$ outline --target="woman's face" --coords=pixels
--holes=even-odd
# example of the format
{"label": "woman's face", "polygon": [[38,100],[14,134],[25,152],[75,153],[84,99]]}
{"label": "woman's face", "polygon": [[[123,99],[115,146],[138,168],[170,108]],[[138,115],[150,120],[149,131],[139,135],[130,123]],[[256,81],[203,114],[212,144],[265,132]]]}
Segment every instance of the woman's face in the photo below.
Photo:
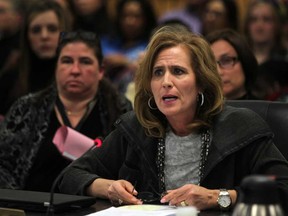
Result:
{"label": "woman's face", "polygon": [[192,68],[192,64],[190,55],[189,51],[186,47],[182,46],[174,46],[174,47],[163,49],[158,55],[155,60],[153,67],[151,84],[151,88],[156,104],[158,108],[167,118],[170,123],[174,120],[179,121],[184,121],[188,123],[194,120],[194,115],[197,105],[197,96],[200,90],[197,86],[196,81],[196,77],[194,72]]}
{"label": "woman's face", "polygon": [[224,96],[228,99],[236,99],[242,96],[246,93],[245,86],[245,76],[240,61],[235,61],[231,60],[234,58],[238,58],[238,57],[237,53],[233,46],[229,45],[231,44],[224,40],[219,40],[210,45],[215,56],[217,62],[225,62],[225,65],[217,64],[219,74],[220,74],[222,80],[223,90]]}
{"label": "woman's face", "polygon": [[73,3],[79,15],[83,15],[84,16],[89,15],[98,11],[103,5],[103,0],[73,0]]}
{"label": "woman's face", "polygon": [[205,34],[209,34],[211,32],[228,27],[227,14],[226,8],[225,7],[222,1],[217,0],[213,0],[208,3],[207,4],[204,11],[203,20],[203,31]]}
{"label": "woman's face", "polygon": [[121,16],[120,20],[121,19],[120,23],[122,31],[126,39],[130,39],[133,40],[138,38],[143,32],[144,31],[145,19],[140,3],[132,1],[125,4]]}
{"label": "woman's face", "polygon": [[267,43],[275,41],[276,24],[274,11],[272,7],[268,4],[263,3],[258,3],[254,8],[253,7],[249,16],[249,20],[248,29],[251,40],[255,43]]}
{"label": "woman's face", "polygon": [[94,50],[86,45],[84,42],[75,42],[69,43],[63,47],[60,53],[57,64],[56,73],[56,80],[58,89],[60,93],[66,95],[66,97],[80,97],[87,98],[95,96],[99,86],[99,82],[103,77],[104,73],[102,67],[99,66],[98,60],[94,53]]}
{"label": "woman's face", "polygon": [[37,56],[42,59],[46,59],[54,57],[56,54],[56,49],[57,49],[60,30],[60,23],[57,16],[54,11],[50,10],[52,11],[47,11],[43,13],[35,15],[32,19],[28,27],[28,39],[32,50],[36,55]]}

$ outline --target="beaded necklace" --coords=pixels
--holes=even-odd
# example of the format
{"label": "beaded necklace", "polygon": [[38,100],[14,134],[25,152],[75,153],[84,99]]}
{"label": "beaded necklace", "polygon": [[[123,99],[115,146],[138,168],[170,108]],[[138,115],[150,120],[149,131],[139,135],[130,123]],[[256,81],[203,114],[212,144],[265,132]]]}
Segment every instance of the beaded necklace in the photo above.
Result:
{"label": "beaded necklace", "polygon": [[[165,186],[164,168],[165,154],[165,141],[163,138],[159,138],[158,141],[158,147],[157,160],[156,162],[158,170],[159,186],[159,188],[161,192],[162,193],[166,191]],[[206,161],[209,153],[210,141],[210,131],[208,130],[204,130],[201,134],[201,153],[200,158],[201,156],[199,167],[199,180],[198,185],[200,185],[200,183],[203,177],[204,173],[203,174],[205,163]]]}

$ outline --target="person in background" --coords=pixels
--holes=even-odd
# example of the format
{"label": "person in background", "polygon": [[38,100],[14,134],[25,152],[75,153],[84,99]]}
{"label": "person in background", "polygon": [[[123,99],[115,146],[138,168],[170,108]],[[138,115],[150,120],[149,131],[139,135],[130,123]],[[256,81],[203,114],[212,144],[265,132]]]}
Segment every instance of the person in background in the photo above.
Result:
{"label": "person in background", "polygon": [[239,186],[243,178],[252,174],[272,175],[276,177],[279,191],[281,195],[282,203],[286,205],[288,193],[288,162],[273,143],[273,134],[266,123],[257,114],[250,110],[232,107],[224,104],[221,81],[217,68],[216,61],[210,46],[203,37],[194,34],[181,27],[164,26],[155,32],[151,38],[145,55],[140,65],[135,78],[136,94],[134,106],[134,110],[123,115],[116,122],[116,129],[105,138],[102,147],[89,151],[70,165],[58,182],[61,193],[89,195],[110,200],[115,205],[127,204],[162,203],[179,206],[195,206],[198,210],[211,209],[229,210],[234,205],[237,199]]}
{"label": "person in background", "polygon": [[112,34],[102,38],[102,42],[105,66],[107,66],[106,75],[115,85],[119,91],[125,93],[128,85],[133,79],[134,74],[138,66],[137,61],[143,53],[148,43],[149,38],[152,31],[156,26],[156,17],[152,6],[148,0],[120,0],[117,5],[117,13],[115,21],[116,21],[115,25],[116,31]]}
{"label": "person in background", "polygon": [[7,95],[7,87],[8,89],[15,78],[9,74],[16,64],[19,59],[20,52],[19,47],[20,33],[24,11],[22,6],[22,2],[18,0],[0,0],[0,99],[1,103],[0,112],[0,116],[4,117],[6,110],[6,104],[4,101]]}
{"label": "person in background", "polygon": [[282,34],[282,19],[279,12],[279,6],[276,1],[260,0],[256,0],[251,3],[248,8],[244,26],[244,31],[249,43],[258,62],[259,66],[258,72],[255,84],[254,94],[258,97],[265,100],[279,100],[283,95],[287,96],[288,80],[288,52],[283,43]]}
{"label": "person in background", "polygon": [[0,188],[20,189],[38,191],[50,191],[52,183],[58,175],[71,161],[64,157],[58,150],[52,141],[55,133],[60,126],[64,125],[73,129],[93,139],[97,137],[105,137],[113,128],[114,121],[122,114],[132,109],[131,103],[123,96],[104,78],[104,69],[102,63],[103,58],[99,39],[96,34],[89,32],[61,32],[57,55],[57,63],[55,75],[56,79],[56,83],[41,91],[23,96],[14,103],[0,126]]}
{"label": "person in background", "polygon": [[204,11],[202,17],[202,33],[204,36],[214,31],[223,29],[228,28],[230,28],[236,31],[238,31],[238,9],[235,0],[208,0],[205,5],[204,7]]}
{"label": "person in background", "polygon": [[17,62],[11,70],[1,77],[0,82],[1,89],[0,93],[1,109],[1,113],[5,115],[14,101],[25,94],[38,91],[50,85],[54,78],[54,74],[56,63],[56,50],[60,31],[67,29],[68,23],[67,23],[62,9],[58,3],[49,0],[47,1],[34,1],[29,4],[24,19],[24,24],[21,31],[20,46],[20,55]]}
{"label": "person in background", "polygon": [[215,31],[214,31],[206,36],[206,40],[210,43],[211,47],[216,59],[218,71],[220,75],[222,80],[223,92],[226,99],[238,100],[241,99],[257,99],[257,97],[252,94],[252,89],[254,86],[256,76],[258,67],[257,61],[252,51],[249,46],[244,37],[237,32],[231,29],[224,29]]}
{"label": "person in background", "polygon": [[21,27],[23,12],[21,9],[21,2],[18,0],[0,0],[0,76],[2,76],[7,70],[8,72],[10,68],[15,62],[19,53],[19,34]]}
{"label": "person in background", "polygon": [[188,27],[190,31],[199,34],[203,33],[202,32],[202,21],[201,19],[203,11],[204,6],[207,0],[187,0],[185,1],[185,5],[183,8],[166,12],[166,13],[157,20],[160,25],[166,23],[174,23],[179,22]]}
{"label": "person in background", "polygon": [[247,37],[249,45],[250,45],[259,64],[260,65],[270,59],[280,59],[284,60],[288,58],[287,51],[284,47],[282,37],[282,20],[278,10],[279,10],[278,5],[275,1],[263,0],[255,0],[248,7],[245,19],[244,30],[245,36]]}
{"label": "person in background", "polygon": [[52,0],[58,3],[63,9],[65,14],[65,17],[68,23],[69,23],[69,27],[66,28],[68,29],[72,29],[74,22],[74,15],[72,14],[71,3],[70,4],[69,0]]}
{"label": "person in background", "polygon": [[111,19],[109,16],[107,9],[107,0],[67,0],[68,2],[68,6],[71,12],[73,21],[72,28],[74,30],[81,30],[94,32],[98,34],[101,38],[104,35],[108,34],[112,31],[113,27]]}

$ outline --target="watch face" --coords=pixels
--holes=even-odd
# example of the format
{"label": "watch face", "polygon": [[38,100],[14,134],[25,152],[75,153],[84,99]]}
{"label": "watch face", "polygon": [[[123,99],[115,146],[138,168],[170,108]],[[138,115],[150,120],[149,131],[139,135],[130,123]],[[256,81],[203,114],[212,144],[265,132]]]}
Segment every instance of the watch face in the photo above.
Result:
{"label": "watch face", "polygon": [[218,202],[220,206],[222,206],[224,208],[228,207],[229,205],[230,207],[231,201],[231,200],[229,196],[221,196]]}

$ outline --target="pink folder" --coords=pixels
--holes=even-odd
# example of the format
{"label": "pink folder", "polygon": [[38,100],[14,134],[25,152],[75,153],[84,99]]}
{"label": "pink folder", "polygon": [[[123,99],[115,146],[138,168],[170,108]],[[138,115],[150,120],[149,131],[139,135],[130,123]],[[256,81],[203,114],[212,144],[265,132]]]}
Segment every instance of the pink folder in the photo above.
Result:
{"label": "pink folder", "polygon": [[98,139],[94,140],[69,127],[65,126],[61,126],[56,132],[53,139],[53,143],[55,144],[57,148],[63,156],[69,159],[74,160],[78,158],[85,153],[85,152],[93,147],[100,147],[102,143],[100,139]]}

